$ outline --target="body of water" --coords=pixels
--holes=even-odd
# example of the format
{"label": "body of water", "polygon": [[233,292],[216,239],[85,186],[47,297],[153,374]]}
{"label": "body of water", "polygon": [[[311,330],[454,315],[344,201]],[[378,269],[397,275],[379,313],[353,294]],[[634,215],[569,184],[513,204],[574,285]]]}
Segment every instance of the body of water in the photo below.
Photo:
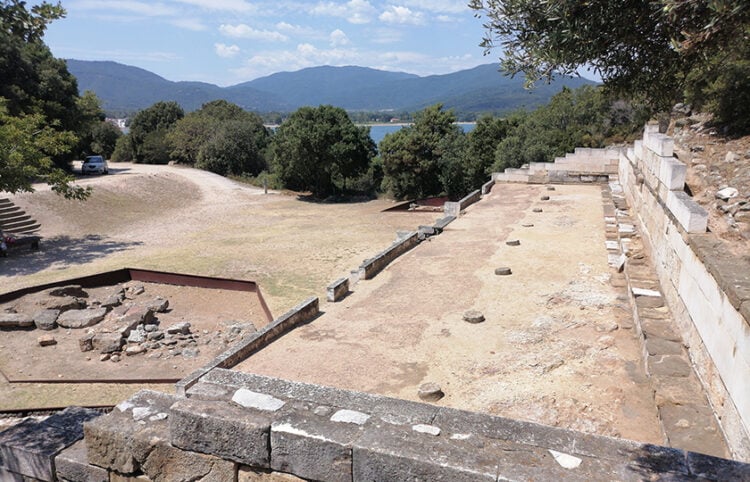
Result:
{"label": "body of water", "polygon": [[[370,125],[370,136],[377,145],[387,134],[395,132],[409,124],[378,124],[376,125]],[[474,129],[477,123],[456,123],[467,133]]]}

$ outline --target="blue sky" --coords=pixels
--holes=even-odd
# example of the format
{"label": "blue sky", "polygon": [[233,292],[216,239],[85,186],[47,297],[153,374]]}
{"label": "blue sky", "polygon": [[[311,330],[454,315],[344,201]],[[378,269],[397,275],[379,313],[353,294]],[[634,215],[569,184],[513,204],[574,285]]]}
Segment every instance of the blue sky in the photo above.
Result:
{"label": "blue sky", "polygon": [[147,69],[170,80],[197,80],[227,86],[274,73],[321,65],[353,65],[425,75],[448,73],[495,61],[497,55],[485,56],[478,45],[484,32],[481,23],[467,6],[468,0],[334,0],[330,1],[244,0],[164,0],[155,2],[132,0],[61,0],[68,16],[49,25],[45,40],[56,57],[86,60],[110,60]]}

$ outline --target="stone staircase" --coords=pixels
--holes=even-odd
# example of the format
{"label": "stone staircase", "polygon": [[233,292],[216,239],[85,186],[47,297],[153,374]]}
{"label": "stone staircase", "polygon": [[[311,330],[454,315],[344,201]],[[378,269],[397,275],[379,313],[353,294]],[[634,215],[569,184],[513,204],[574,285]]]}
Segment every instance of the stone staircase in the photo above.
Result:
{"label": "stone staircase", "polygon": [[516,182],[537,184],[556,183],[606,183],[610,181],[610,176],[617,176],[620,152],[619,148],[576,148],[574,153],[569,153],[562,157],[558,157],[552,162],[539,162],[531,163],[520,168],[508,168],[502,173],[493,173],[492,177],[495,182]]}
{"label": "stone staircase", "polygon": [[0,199],[0,228],[5,234],[24,235],[30,235],[38,232],[41,226],[38,222],[20,208],[7,198]]}

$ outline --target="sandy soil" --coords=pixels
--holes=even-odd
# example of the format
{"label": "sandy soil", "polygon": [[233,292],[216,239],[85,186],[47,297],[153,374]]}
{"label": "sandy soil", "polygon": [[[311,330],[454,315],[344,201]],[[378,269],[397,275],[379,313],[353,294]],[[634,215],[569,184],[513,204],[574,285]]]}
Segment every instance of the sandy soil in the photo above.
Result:
{"label": "sandy soil", "polygon": [[[419,385],[428,382],[440,383],[446,395],[438,404],[501,415],[584,431],[663,444],[651,389],[643,372],[639,344],[634,333],[627,298],[609,283],[601,194],[599,186],[559,186],[549,193],[540,186],[496,184],[490,196],[467,210],[467,215],[450,225],[444,233],[403,256],[372,280],[359,282],[343,302],[323,305],[324,316],[290,333],[236,367],[240,370],[416,400]],[[487,321],[476,325],[464,322],[461,317],[466,310],[481,310]],[[512,276],[495,276],[494,267],[510,266]],[[508,239],[520,239],[521,246],[506,246]],[[540,201],[540,194],[551,194],[552,201]],[[531,212],[534,207],[543,207],[543,213]]]}
{"label": "sandy soil", "polygon": [[[274,316],[278,316],[309,296],[325,297],[325,287],[392,242],[398,230],[412,230],[421,224],[431,224],[440,215],[435,213],[382,213],[395,203],[383,200],[345,204],[321,204],[298,200],[294,195],[263,191],[204,171],[178,167],[125,164],[111,164],[109,176],[84,177],[78,183],[95,187],[93,196],[85,202],[63,200],[41,185],[36,193],[7,196],[41,223],[43,240],[39,252],[14,251],[10,257],[0,259],[0,292],[6,292],[23,287],[126,267],[132,267],[252,280],[257,281]],[[28,406],[55,406],[79,403],[116,403],[135,391],[139,386],[93,385],[67,385],[9,384],[0,381],[0,409]],[[0,354],[16,349],[20,341],[4,342],[5,333],[0,333]],[[33,344],[38,334],[32,333],[25,344]]]}

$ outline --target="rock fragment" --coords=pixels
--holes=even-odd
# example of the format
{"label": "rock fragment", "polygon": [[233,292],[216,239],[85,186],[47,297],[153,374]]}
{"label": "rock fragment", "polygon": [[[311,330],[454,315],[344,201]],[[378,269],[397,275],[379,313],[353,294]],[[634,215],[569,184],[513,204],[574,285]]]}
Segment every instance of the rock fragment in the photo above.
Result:
{"label": "rock fragment", "polygon": [[432,402],[437,401],[444,397],[444,393],[441,388],[437,383],[431,382],[422,384],[419,388],[418,393],[419,398],[424,401],[430,401]]}

